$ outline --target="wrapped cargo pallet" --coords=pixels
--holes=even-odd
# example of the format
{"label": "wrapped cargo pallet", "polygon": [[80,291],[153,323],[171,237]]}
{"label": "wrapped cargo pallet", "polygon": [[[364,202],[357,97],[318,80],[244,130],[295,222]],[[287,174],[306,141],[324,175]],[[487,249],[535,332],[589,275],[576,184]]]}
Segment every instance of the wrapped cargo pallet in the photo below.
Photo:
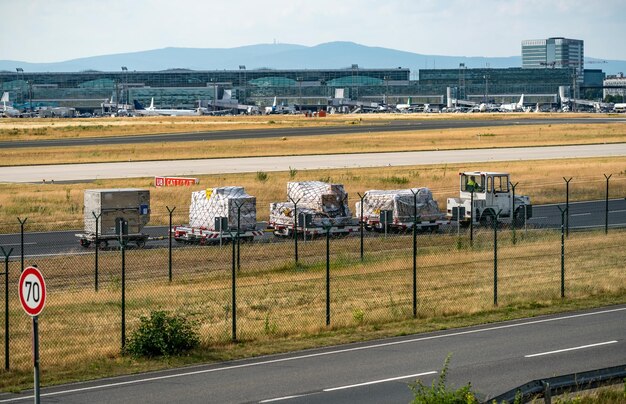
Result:
{"label": "wrapped cargo pallet", "polygon": [[[369,190],[364,194],[363,203],[363,220],[370,222],[378,222],[380,219],[380,211],[385,210],[392,211],[393,219],[393,223],[408,223],[412,222],[415,214],[419,216],[420,221],[438,220],[441,216],[437,202],[433,199],[431,191],[427,188],[412,188],[414,189],[394,190]],[[361,212],[361,202],[356,202],[356,213],[360,218]],[[414,193],[418,194],[416,200],[414,198]],[[416,204],[414,209],[414,200]]]}
{"label": "wrapped cargo pallet", "polygon": [[[294,223],[295,205],[291,202],[278,202],[270,204],[270,213],[269,222],[275,225],[279,225],[291,227]],[[298,203],[297,212],[299,219],[299,225],[303,225],[301,215],[303,214],[310,215],[311,220],[310,224],[314,227],[321,227],[327,224],[336,224],[337,220],[330,218],[325,214],[310,209],[301,207]]]}
{"label": "wrapped cargo pallet", "polygon": [[237,221],[238,209],[240,209],[240,223],[239,227],[240,231],[254,230],[256,227],[256,198],[246,193],[243,187],[231,186],[226,187],[220,187],[194,192],[191,197],[191,204],[189,210],[189,225],[214,231],[219,231],[219,223],[216,227],[216,217],[227,217],[228,228],[232,230],[237,230]]}
{"label": "wrapped cargo pallet", "polygon": [[[313,217],[314,224],[321,223],[324,218],[333,225],[343,225],[350,224],[352,220],[351,213],[348,204],[348,196],[342,184],[331,184],[319,181],[306,181],[304,182],[289,182],[287,185],[287,194],[289,199],[297,202],[298,211],[303,213],[306,209]],[[274,216],[281,215],[279,211],[281,206],[276,206],[277,210],[270,206],[271,214],[275,209]]]}

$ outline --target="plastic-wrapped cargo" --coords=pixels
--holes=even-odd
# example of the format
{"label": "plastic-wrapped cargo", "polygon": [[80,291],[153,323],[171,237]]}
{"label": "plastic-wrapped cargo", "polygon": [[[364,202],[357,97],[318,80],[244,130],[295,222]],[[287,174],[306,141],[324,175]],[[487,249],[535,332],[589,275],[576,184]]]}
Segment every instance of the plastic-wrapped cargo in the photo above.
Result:
{"label": "plastic-wrapped cargo", "polygon": [[291,201],[297,202],[297,208],[298,214],[303,213],[311,214],[312,226],[320,226],[327,224],[338,226],[351,224],[352,220],[351,213],[347,201],[348,201],[347,194],[342,184],[331,184],[319,181],[307,181],[303,182],[289,182],[287,185],[287,195],[291,202],[274,203],[270,205],[270,222],[285,225],[293,225],[294,218],[293,213],[295,206]]}
{"label": "plastic-wrapped cargo", "polygon": [[[419,217],[419,221],[427,221],[441,219],[441,214],[437,203],[433,198],[430,189],[423,187],[418,188],[399,190],[370,190],[365,192],[363,200],[363,220],[370,221],[380,221],[380,210],[391,210],[393,217],[393,223],[409,223],[413,221],[415,212]],[[358,201],[355,207],[357,215],[360,219],[361,211],[361,202]],[[416,204],[414,209],[414,193],[417,193]]]}
{"label": "plastic-wrapped cargo", "polygon": [[219,227],[217,227],[215,218],[219,217],[223,217],[227,218],[228,228],[232,230],[237,230],[237,219],[238,207],[240,207],[240,231],[254,230],[256,227],[256,198],[246,193],[243,187],[233,186],[210,188],[202,191],[192,192],[189,213],[189,226],[203,228],[213,231],[219,231]]}
{"label": "plastic-wrapped cargo", "polygon": [[95,215],[100,217],[100,222],[98,228],[99,235],[111,235],[115,234],[116,222],[117,218],[124,218],[128,223],[128,234],[140,234],[150,219],[150,191],[144,189],[126,188],[124,189],[89,189],[84,191],[84,229],[87,234],[96,234],[96,221]]}

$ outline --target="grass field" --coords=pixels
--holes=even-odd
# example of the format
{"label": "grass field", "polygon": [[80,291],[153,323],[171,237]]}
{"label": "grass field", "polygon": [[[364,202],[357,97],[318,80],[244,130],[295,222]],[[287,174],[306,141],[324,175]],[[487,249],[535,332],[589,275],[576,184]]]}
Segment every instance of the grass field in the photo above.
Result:
{"label": "grass field", "polygon": [[[167,281],[167,249],[131,250],[127,253],[126,311],[128,336],[136,326],[140,316],[159,309],[177,312],[197,322],[203,345],[188,357],[173,360],[178,364],[237,356],[245,351],[247,355],[264,353],[272,341],[287,342],[293,348],[322,344],[342,334],[345,340],[359,340],[383,331],[388,335],[437,328],[434,324],[443,319],[480,318],[491,315],[501,319],[515,317],[517,308],[533,308],[536,314],[565,303],[560,298],[560,233],[553,231],[535,231],[519,234],[517,245],[512,244],[510,234],[502,230],[499,242],[499,289],[498,307],[493,306],[493,247],[491,230],[476,234],[474,248],[452,235],[421,235],[418,239],[418,316],[412,320],[412,240],[410,235],[366,240],[364,262],[359,261],[358,237],[331,241],[331,327],[325,326],[325,240],[301,243],[299,266],[293,265],[292,243],[244,244],[237,279],[237,324],[239,345],[231,345],[231,246],[186,248],[174,251],[173,283]],[[100,290],[93,290],[93,256],[39,257],[36,262],[46,276],[49,293],[47,305],[40,318],[42,378],[44,384],[119,373],[165,366],[170,362],[136,361],[120,356],[120,252],[101,252],[100,257]],[[601,232],[573,233],[567,241],[566,270],[566,301],[595,305],[625,302],[624,253],[622,246],[625,232],[611,231],[608,236]],[[11,372],[0,372],[0,389],[9,389],[24,385],[31,374],[29,322],[15,299],[11,301]],[[19,262],[14,262],[11,269],[12,278],[17,279]]]}
{"label": "grass field", "polygon": [[[382,124],[390,120],[473,120],[477,119],[504,120],[514,120],[540,118],[563,118],[562,114],[541,113],[537,114],[521,114],[517,113],[505,114],[421,114],[367,114],[347,115],[343,114],[329,115],[324,118],[308,118],[302,115],[221,116],[183,117],[149,117],[69,119],[0,119],[0,141],[72,138],[77,137],[114,136],[129,136],[142,134],[226,130],[256,129],[272,127],[297,127],[334,126],[368,124]],[[613,114],[602,115],[577,113],[576,118],[591,117],[620,117]]]}
{"label": "grass field", "polygon": [[328,135],[297,137],[280,137],[257,139],[241,139],[189,142],[170,142],[152,143],[90,146],[31,148],[0,149],[0,166],[10,166],[30,164],[34,161],[40,164],[160,160],[288,155],[292,156],[313,154],[406,151],[486,148],[611,143],[626,142],[626,126],[622,123],[605,124],[532,125],[524,126],[494,127],[372,133],[358,133],[343,135]]}
{"label": "grass field", "polygon": [[353,210],[359,194],[371,189],[400,189],[414,187],[427,187],[431,189],[441,209],[445,209],[446,198],[458,195],[458,172],[474,170],[503,171],[511,173],[511,182],[519,182],[516,192],[520,195],[529,195],[533,204],[565,202],[565,185],[563,177],[573,177],[570,186],[570,201],[604,199],[606,190],[606,182],[603,174],[613,174],[610,183],[610,198],[618,198],[626,196],[626,157],[614,158],[604,158],[536,161],[530,163],[524,161],[472,164],[328,170],[318,170],[282,172],[216,175],[199,176],[200,184],[192,187],[172,187],[154,188],[152,178],[115,180],[98,180],[93,182],[65,184],[0,184],[0,232],[14,232],[19,229],[17,217],[28,218],[27,231],[82,229],[83,211],[83,190],[94,188],[114,188],[135,187],[151,189],[151,224],[167,224],[169,218],[166,207],[176,207],[174,214],[174,223],[182,224],[188,222],[188,211],[192,191],[213,187],[235,185],[244,186],[247,192],[257,198],[257,220],[268,220],[270,202],[286,201],[286,183],[290,181],[319,180],[344,184],[350,196],[349,203]]}

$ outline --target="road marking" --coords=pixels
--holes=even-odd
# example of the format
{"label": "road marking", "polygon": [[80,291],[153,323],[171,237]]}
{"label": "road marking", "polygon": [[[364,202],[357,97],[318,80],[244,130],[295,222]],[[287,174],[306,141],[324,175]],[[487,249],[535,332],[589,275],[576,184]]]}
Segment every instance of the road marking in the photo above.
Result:
{"label": "road marking", "polygon": [[303,394],[301,395],[294,395],[281,397],[259,401],[259,403],[267,403],[281,401],[297,398],[302,397],[309,395],[310,394]]}
{"label": "road marking", "polygon": [[[451,333],[376,344],[314,353],[297,356],[226,366],[222,367],[177,373],[160,376],[156,376],[92,386],[69,389],[46,393],[42,393],[41,397],[53,396],[128,385],[171,379],[181,377],[225,371],[280,363],[311,358],[386,347],[419,342],[480,333],[518,327],[527,326],[604,314],[626,311],[626,306],[614,309],[556,317],[529,321]],[[29,399],[34,399],[33,395],[1,400],[0,403],[14,402]],[[199,365],[195,367],[205,366]]]}
{"label": "road marking", "polygon": [[626,212],[626,209],[622,209],[624,210],[617,210],[609,211],[609,213],[622,213]]}
{"label": "road marking", "polygon": [[[11,243],[7,244],[2,244],[5,246],[19,246],[22,244],[20,243]],[[24,245],[33,245],[38,244],[35,242],[25,242]]]}
{"label": "road marking", "polygon": [[548,219],[548,217],[532,217],[530,218],[529,219],[529,220],[533,220],[533,219],[537,220],[542,219]]}
{"label": "road marking", "polygon": [[328,392],[358,387],[376,384],[405,379],[414,378],[421,376],[436,374],[438,371],[431,371],[415,374],[409,375],[390,378],[373,381],[365,382],[356,384],[337,387],[331,388],[323,389],[324,392]]}
{"label": "road marking", "polygon": [[527,355],[523,356],[526,358],[529,358],[547,355],[565,352],[583,349],[600,346],[612,344],[619,342],[616,340],[612,340],[614,341],[609,341],[600,343],[585,345],[577,347],[568,348],[552,351],[546,352]]}
{"label": "road marking", "polygon": [[579,213],[577,214],[571,214],[570,217],[584,216],[588,216],[592,214],[590,213]]}

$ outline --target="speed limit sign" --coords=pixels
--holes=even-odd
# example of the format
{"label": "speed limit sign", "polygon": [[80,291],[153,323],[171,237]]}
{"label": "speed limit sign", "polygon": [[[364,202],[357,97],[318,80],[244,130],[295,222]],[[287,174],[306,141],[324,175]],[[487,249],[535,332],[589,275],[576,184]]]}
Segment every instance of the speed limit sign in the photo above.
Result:
{"label": "speed limit sign", "polygon": [[46,289],[43,276],[37,268],[33,267],[27,267],[21,274],[19,280],[19,294],[21,305],[28,315],[33,316],[38,316],[41,312],[45,304],[46,296]]}

